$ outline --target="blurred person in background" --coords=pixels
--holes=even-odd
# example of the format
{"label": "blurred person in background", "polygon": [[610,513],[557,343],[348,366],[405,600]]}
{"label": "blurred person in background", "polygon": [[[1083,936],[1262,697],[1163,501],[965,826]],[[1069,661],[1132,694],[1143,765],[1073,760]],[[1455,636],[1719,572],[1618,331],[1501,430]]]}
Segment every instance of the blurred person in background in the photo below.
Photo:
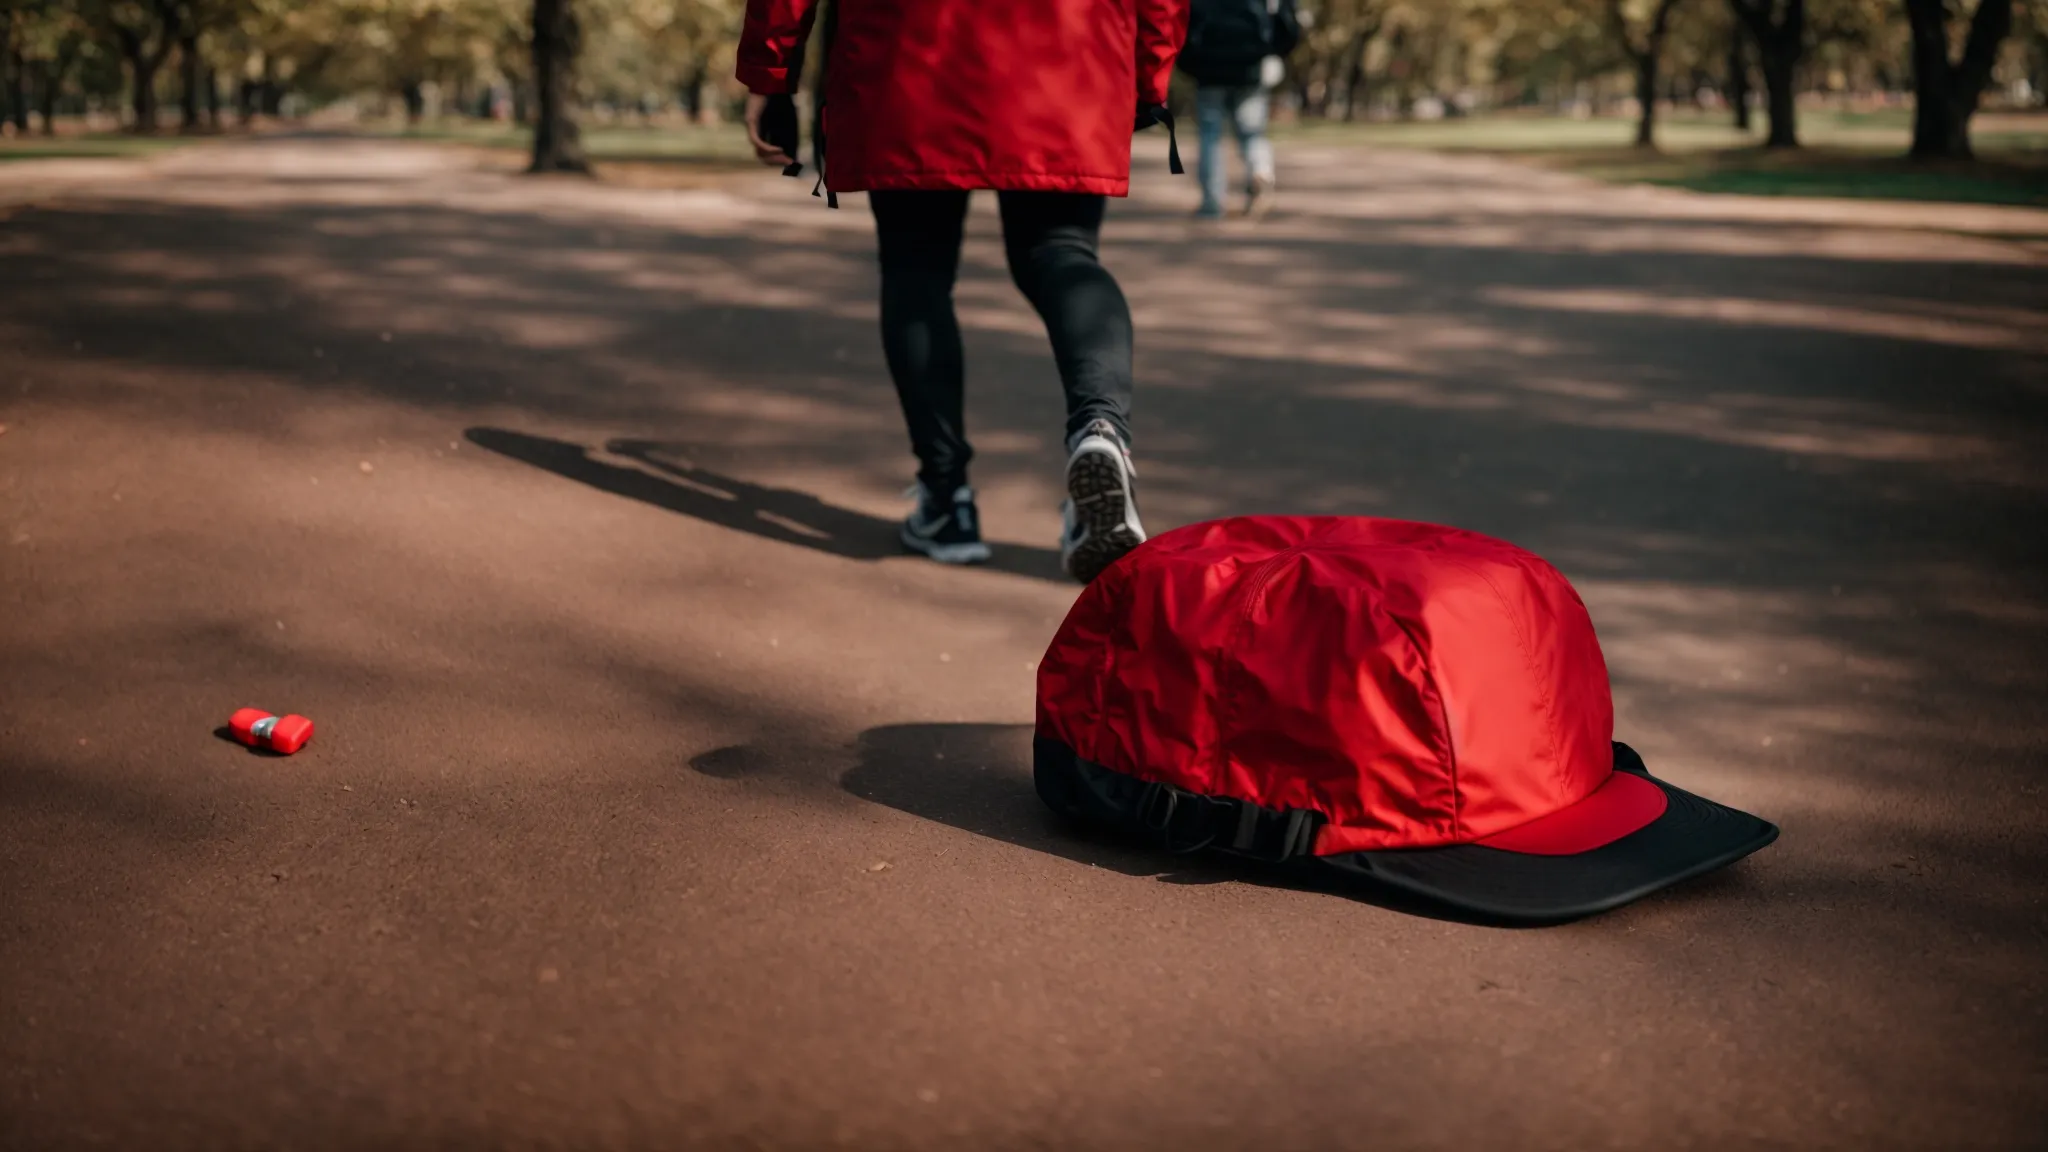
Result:
{"label": "blurred person in background", "polygon": [[[1065,394],[1067,462],[1060,551],[1067,574],[1086,583],[1145,538],[1135,501],[1130,432],[1134,329],[1125,296],[1097,255],[1107,198],[1128,195],[1133,129],[1172,120],[1165,110],[1170,75],[1185,32],[1187,0],[1036,0],[1022,5],[983,0],[830,0],[823,42],[823,184],[833,193],[868,192],[881,254],[881,338],[919,467],[914,509],[899,533],[906,548],[943,563],[979,563],[989,557],[967,472],[973,455],[964,426],[964,353],[952,297],[971,192],[997,192],[1009,273],[1046,325]],[[749,0],[737,61],[737,76],[749,91],[746,122],[758,158],[781,167],[794,161],[782,133],[761,131],[769,98],[794,91],[818,0]]]}
{"label": "blurred person in background", "polygon": [[1271,94],[1284,75],[1284,60],[1300,42],[1301,27],[1294,0],[1192,0],[1185,45],[1178,66],[1196,82],[1196,105],[1200,142],[1198,173],[1202,197],[1197,217],[1219,220],[1225,213],[1227,177],[1221,142],[1227,121],[1236,135],[1247,177],[1246,215],[1257,217],[1269,209],[1276,178],[1273,150],[1266,133],[1270,117]]}

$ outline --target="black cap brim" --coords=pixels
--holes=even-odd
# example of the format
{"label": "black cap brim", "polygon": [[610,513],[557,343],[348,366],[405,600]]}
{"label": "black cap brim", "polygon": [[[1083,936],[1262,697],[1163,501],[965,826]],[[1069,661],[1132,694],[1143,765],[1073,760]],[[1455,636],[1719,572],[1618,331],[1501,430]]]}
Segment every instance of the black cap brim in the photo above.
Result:
{"label": "black cap brim", "polygon": [[1380,887],[1453,909],[1480,920],[1515,925],[1556,924],[1608,911],[1690,878],[1721,868],[1774,842],[1780,830],[1767,820],[1704,799],[1649,775],[1631,749],[1617,743],[1617,771],[1632,771],[1656,784],[1669,798],[1664,813],[1646,826],[1606,845],[1573,855],[1538,855],[1476,845],[1352,852],[1314,858],[1314,867],[1328,879]]}

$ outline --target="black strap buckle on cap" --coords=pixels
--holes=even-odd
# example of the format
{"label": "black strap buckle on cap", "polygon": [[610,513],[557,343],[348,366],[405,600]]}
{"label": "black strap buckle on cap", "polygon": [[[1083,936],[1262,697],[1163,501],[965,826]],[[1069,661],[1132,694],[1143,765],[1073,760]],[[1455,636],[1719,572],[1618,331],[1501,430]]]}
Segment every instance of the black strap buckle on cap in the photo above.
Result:
{"label": "black strap buckle on cap", "polygon": [[1212,845],[1217,835],[1209,798],[1162,782],[1149,782],[1141,791],[1131,812],[1132,818],[1142,831],[1148,833],[1170,852],[1191,853]]}
{"label": "black strap buckle on cap", "polygon": [[1312,853],[1322,814],[1307,809],[1276,810],[1232,798],[1204,796],[1163,782],[1146,783],[1130,811],[1131,821],[1169,852],[1190,853],[1211,847],[1275,864]]}
{"label": "black strap buckle on cap", "polygon": [[1277,863],[1312,854],[1316,836],[1322,821],[1320,813],[1303,809],[1280,811],[1238,801],[1230,801],[1237,807],[1237,820],[1230,843],[1220,845],[1223,849],[1253,858]]}

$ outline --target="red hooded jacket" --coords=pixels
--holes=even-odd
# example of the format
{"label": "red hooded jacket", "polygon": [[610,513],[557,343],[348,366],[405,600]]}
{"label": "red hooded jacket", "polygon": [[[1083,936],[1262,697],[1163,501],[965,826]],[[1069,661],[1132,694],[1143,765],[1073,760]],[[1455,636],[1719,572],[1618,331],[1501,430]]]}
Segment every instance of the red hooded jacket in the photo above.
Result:
{"label": "red hooded jacket", "polygon": [[[1170,74],[1185,33],[1188,0],[830,0],[839,6],[826,74],[826,180],[831,190],[970,189],[1053,191],[1126,196],[1134,118],[1139,105],[1165,104]],[[818,0],[749,0],[738,56],[737,77],[754,94],[790,92],[792,63],[808,36]]]}

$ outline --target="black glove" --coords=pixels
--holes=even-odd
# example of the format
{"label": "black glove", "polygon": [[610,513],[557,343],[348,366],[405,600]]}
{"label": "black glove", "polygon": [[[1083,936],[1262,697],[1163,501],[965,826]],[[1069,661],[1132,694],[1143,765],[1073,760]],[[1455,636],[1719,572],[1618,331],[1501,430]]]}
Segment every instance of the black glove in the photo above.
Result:
{"label": "black glove", "polygon": [[797,112],[792,95],[777,94],[768,96],[760,118],[759,128],[761,139],[778,148],[793,160],[782,170],[785,176],[795,177],[801,173],[803,166],[796,158],[800,148],[800,134]]}
{"label": "black glove", "polygon": [[1133,132],[1142,131],[1156,124],[1164,124],[1169,134],[1169,162],[1170,172],[1177,175],[1185,172],[1178,150],[1174,116],[1169,107],[1163,104],[1140,104],[1137,108]]}

